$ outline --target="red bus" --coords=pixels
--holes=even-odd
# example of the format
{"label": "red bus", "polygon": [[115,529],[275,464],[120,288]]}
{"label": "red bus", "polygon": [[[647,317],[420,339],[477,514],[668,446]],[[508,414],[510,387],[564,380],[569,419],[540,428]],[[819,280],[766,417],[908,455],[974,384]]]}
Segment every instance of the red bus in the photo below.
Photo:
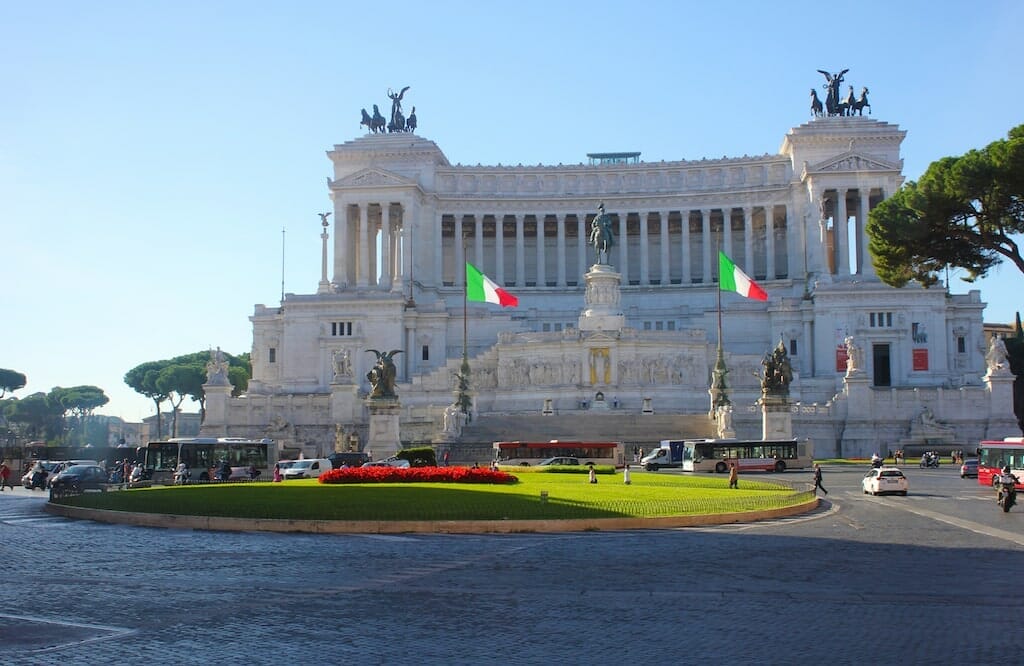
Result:
{"label": "red bus", "polygon": [[519,466],[532,466],[551,458],[563,457],[577,459],[580,464],[611,465],[622,468],[624,461],[624,445],[618,442],[573,441],[559,440],[552,440],[545,442],[500,441],[493,444],[495,462],[502,465]]}
{"label": "red bus", "polygon": [[[1001,441],[982,441],[979,446],[978,453],[978,481],[980,485],[992,486],[994,478],[998,476],[1004,466],[1009,465],[1012,473],[1024,483],[1024,437],[1008,437]],[[1017,489],[1024,489],[1024,484],[1018,482]]]}

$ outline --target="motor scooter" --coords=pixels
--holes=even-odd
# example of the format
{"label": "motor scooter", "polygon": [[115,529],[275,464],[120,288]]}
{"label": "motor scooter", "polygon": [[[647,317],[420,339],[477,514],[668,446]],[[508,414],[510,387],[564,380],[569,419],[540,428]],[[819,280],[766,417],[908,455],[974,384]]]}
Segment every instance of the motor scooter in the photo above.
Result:
{"label": "motor scooter", "polygon": [[997,494],[997,504],[1002,508],[1003,512],[1009,512],[1010,508],[1016,503],[1016,490],[1015,486],[1016,478],[1011,476],[1010,479],[1000,479],[999,484],[999,488]]}

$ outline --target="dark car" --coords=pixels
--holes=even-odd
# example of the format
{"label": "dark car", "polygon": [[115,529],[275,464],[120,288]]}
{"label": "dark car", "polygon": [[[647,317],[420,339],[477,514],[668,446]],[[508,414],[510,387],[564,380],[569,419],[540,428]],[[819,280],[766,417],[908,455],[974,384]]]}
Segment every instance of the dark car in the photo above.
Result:
{"label": "dark car", "polygon": [[978,458],[968,458],[963,461],[960,470],[960,474],[961,478],[972,477],[978,477]]}
{"label": "dark car", "polygon": [[326,457],[331,461],[333,468],[339,468],[343,466],[354,467],[360,467],[365,463],[370,461],[369,455],[364,452],[337,452]]}
{"label": "dark car", "polygon": [[98,465],[76,465],[66,469],[53,481],[52,490],[56,492],[66,491],[75,492],[81,492],[87,490],[95,490],[106,491],[108,478],[106,471]]}

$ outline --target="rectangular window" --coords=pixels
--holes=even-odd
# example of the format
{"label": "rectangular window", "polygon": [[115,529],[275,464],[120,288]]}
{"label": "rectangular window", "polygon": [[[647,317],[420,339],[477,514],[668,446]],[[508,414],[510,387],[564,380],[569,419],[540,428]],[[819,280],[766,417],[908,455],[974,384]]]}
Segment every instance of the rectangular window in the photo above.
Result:
{"label": "rectangular window", "polygon": [[798,352],[797,351],[798,348],[796,339],[791,339],[789,346],[790,350],[789,352],[790,356],[797,356]]}
{"label": "rectangular window", "polygon": [[961,354],[966,353],[966,342],[964,336],[957,336],[957,353]]}
{"label": "rectangular window", "polygon": [[542,326],[542,331],[544,332],[548,332],[552,329],[549,323],[543,323]]}
{"label": "rectangular window", "polygon": [[643,330],[648,331],[652,330],[651,322],[646,320],[643,324]]}
{"label": "rectangular window", "polygon": [[422,345],[421,357],[423,361],[429,361],[429,345]]}
{"label": "rectangular window", "polygon": [[276,362],[276,348],[270,347],[268,354],[268,362],[272,364]]}
{"label": "rectangular window", "polygon": [[554,326],[554,331],[559,332],[563,330],[563,324],[557,322]]}
{"label": "rectangular window", "polygon": [[871,314],[870,312],[870,327],[876,327],[876,315],[873,311]]}
{"label": "rectangular window", "polygon": [[664,322],[660,321],[656,321],[658,322],[655,322],[655,330],[660,331],[664,329]]}
{"label": "rectangular window", "polygon": [[668,322],[667,323],[667,330],[672,331],[676,330],[676,322],[674,321],[670,321]]}
{"label": "rectangular window", "polygon": [[888,327],[892,327],[892,314],[891,312],[887,312],[886,314],[885,312],[886,318],[886,322],[885,326]]}
{"label": "rectangular window", "polygon": [[352,322],[331,322],[331,336],[352,336]]}
{"label": "rectangular window", "polygon": [[332,336],[336,336],[338,335],[337,326],[337,322],[332,322],[331,325],[331,334]]}

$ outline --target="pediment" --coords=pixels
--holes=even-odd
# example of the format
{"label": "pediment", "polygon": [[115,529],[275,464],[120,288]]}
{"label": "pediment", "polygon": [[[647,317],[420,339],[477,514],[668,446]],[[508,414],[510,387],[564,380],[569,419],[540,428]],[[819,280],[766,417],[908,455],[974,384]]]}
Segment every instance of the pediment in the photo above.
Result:
{"label": "pediment", "polygon": [[816,164],[807,166],[806,173],[865,172],[900,171],[900,165],[894,165],[877,158],[854,151],[848,151]]}
{"label": "pediment", "polygon": [[414,187],[418,184],[411,179],[380,168],[367,168],[331,182],[331,189],[366,187],[383,188],[406,187]]}

